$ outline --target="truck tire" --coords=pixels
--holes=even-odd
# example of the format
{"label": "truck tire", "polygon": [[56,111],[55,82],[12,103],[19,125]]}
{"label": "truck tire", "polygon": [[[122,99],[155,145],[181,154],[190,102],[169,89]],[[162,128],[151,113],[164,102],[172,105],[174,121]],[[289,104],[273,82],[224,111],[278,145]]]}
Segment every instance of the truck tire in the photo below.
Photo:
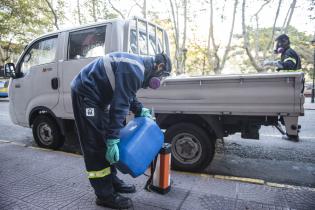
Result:
{"label": "truck tire", "polygon": [[46,115],[40,115],[35,118],[32,129],[33,135],[35,140],[39,147],[53,149],[57,149],[61,147],[64,143],[65,139],[61,132],[57,122],[50,117]]}
{"label": "truck tire", "polygon": [[215,149],[215,139],[211,139],[203,129],[191,123],[178,123],[168,128],[165,134],[165,141],[172,144],[172,168],[177,170],[188,171],[192,171],[194,172],[202,170],[209,165],[213,158]]}

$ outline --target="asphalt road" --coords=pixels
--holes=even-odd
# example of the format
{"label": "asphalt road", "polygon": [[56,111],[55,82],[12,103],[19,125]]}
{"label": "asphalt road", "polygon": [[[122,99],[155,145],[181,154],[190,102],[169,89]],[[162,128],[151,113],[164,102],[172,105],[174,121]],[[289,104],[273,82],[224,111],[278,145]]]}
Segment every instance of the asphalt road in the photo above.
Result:
{"label": "asphalt road", "polygon": [[[282,137],[276,129],[271,127],[263,127],[260,132],[260,140],[255,140],[241,139],[239,134],[232,135],[224,140],[224,146],[221,142],[217,142],[216,154],[212,163],[208,166],[204,172],[210,174],[216,174],[233,176],[237,176],[262,179],[266,181],[287,184],[315,187],[315,110],[305,110],[305,116],[300,118],[300,123],[302,127],[300,135],[300,142],[292,142],[282,139]],[[13,124],[10,119],[8,110],[9,104],[8,99],[0,99],[0,140],[6,140],[13,141],[29,145],[34,145],[31,129],[18,126]],[[77,143],[74,147],[72,143],[68,143],[61,149],[67,151],[75,151],[78,147]]]}

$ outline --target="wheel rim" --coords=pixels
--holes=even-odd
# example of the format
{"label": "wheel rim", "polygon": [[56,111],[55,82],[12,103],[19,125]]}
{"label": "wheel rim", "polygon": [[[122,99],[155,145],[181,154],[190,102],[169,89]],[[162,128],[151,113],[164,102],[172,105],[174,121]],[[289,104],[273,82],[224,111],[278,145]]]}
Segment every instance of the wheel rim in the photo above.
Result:
{"label": "wheel rim", "polygon": [[41,143],[45,145],[51,145],[53,141],[53,138],[52,129],[47,123],[43,122],[38,125],[37,132],[37,136],[38,136]]}
{"label": "wheel rim", "polygon": [[197,162],[200,158],[201,157],[202,149],[201,145],[197,138],[193,135],[189,133],[180,133],[175,136],[172,140],[172,153],[173,157],[182,163],[187,164],[193,164]]}

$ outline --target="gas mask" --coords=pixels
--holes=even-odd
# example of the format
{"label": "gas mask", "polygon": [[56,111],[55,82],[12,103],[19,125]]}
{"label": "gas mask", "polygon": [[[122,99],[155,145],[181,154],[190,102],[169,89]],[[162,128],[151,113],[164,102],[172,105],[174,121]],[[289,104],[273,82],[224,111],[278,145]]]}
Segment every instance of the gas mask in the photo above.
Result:
{"label": "gas mask", "polygon": [[166,77],[170,75],[171,69],[171,62],[167,54],[162,53],[160,54],[155,55],[154,62],[154,69],[147,74],[146,77],[144,84],[144,87],[149,87],[152,89],[156,89],[160,87],[162,82]]}
{"label": "gas mask", "polygon": [[283,49],[285,48],[280,45],[283,45],[279,42],[277,42],[275,43],[274,52],[275,54],[279,54],[283,53],[285,49]]}
{"label": "gas mask", "polygon": [[285,34],[283,34],[279,36],[276,39],[276,41],[274,51],[275,54],[283,53],[286,49],[290,47],[290,42],[289,37]]}

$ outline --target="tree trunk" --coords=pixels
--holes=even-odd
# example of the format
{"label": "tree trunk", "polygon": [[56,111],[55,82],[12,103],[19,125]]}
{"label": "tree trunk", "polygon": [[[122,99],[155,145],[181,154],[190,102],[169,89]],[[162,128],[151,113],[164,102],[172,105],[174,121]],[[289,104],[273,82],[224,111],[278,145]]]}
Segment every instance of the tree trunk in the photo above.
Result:
{"label": "tree trunk", "polygon": [[255,59],[258,59],[259,43],[259,19],[258,15],[255,15],[256,24],[256,28],[254,41],[255,45]]}
{"label": "tree trunk", "polygon": [[179,55],[179,36],[178,19],[178,12],[176,12],[177,16],[177,18],[175,14],[175,9],[172,0],[169,0],[171,8],[173,23],[174,34],[175,48],[175,60],[176,74],[180,74],[182,72],[180,72]]}
{"label": "tree trunk", "polygon": [[[218,56],[218,52],[219,46],[216,45],[213,30],[213,0],[210,0],[210,29],[209,29],[211,44],[212,42],[213,53],[214,57],[213,70],[215,74],[218,74],[220,67],[220,57]],[[208,58],[211,59],[211,57]]]}
{"label": "tree trunk", "polygon": [[96,1],[98,0],[93,0],[91,1],[92,5],[92,15],[94,22],[97,22],[97,18],[98,20],[96,12],[97,2]]}
{"label": "tree trunk", "polygon": [[211,22],[210,21],[208,34],[207,45],[207,54],[208,66],[211,67],[213,66],[212,62],[211,49],[211,30],[212,30],[211,26]]}
{"label": "tree trunk", "polygon": [[265,70],[257,64],[255,59],[252,55],[250,49],[248,38],[248,35],[246,30],[245,17],[245,10],[246,0],[243,0],[242,9],[242,31],[244,42],[244,48],[249,58],[251,63],[258,72],[261,72]]}
{"label": "tree trunk", "polygon": [[276,24],[279,14],[282,2],[282,0],[279,0],[278,6],[274,22],[273,26],[272,33],[270,40],[266,48],[265,47],[264,56],[265,58],[267,51],[270,49],[272,42],[273,44],[275,31],[276,25]]}
{"label": "tree trunk", "polygon": [[254,39],[255,45],[255,59],[258,59],[259,55],[258,57],[259,45],[259,35],[260,37],[259,30],[259,14],[267,4],[269,4],[271,0],[266,0],[260,7],[254,15],[256,21],[256,25],[255,40]]}
{"label": "tree trunk", "polygon": [[291,9],[290,10],[290,14],[288,20],[286,24],[286,26],[284,30],[285,35],[286,34],[288,30],[288,28],[290,24],[294,11],[296,4],[296,0],[293,0],[290,7]]}
{"label": "tree trunk", "polygon": [[77,9],[78,19],[80,26],[82,24],[81,15],[80,4],[80,0],[77,0]]}
{"label": "tree trunk", "polygon": [[49,0],[45,0],[45,1],[47,4],[54,18],[54,24],[57,30],[59,30],[58,19],[56,12],[53,7],[51,3],[50,4]]}
{"label": "tree trunk", "polygon": [[115,7],[111,1],[112,0],[108,0],[110,5],[111,5],[112,9],[116,12],[124,19],[125,19],[125,17],[123,13],[117,8]]}
{"label": "tree trunk", "polygon": [[183,4],[184,10],[184,26],[182,46],[181,49],[183,57],[182,60],[182,64],[181,64],[184,74],[186,71],[185,67],[186,63],[186,56],[187,52],[186,45],[187,26],[187,0],[184,0],[184,6]]}
{"label": "tree trunk", "polygon": [[142,10],[143,16],[146,20],[147,16],[147,0],[143,0],[143,5]]}
{"label": "tree trunk", "polygon": [[238,0],[235,0],[234,7],[232,23],[230,32],[229,36],[229,40],[225,50],[224,56],[223,56],[221,65],[220,66],[220,72],[221,74],[221,70],[224,68],[227,57],[230,50],[230,47],[233,34],[234,30],[235,19],[237,6],[238,2]]}

